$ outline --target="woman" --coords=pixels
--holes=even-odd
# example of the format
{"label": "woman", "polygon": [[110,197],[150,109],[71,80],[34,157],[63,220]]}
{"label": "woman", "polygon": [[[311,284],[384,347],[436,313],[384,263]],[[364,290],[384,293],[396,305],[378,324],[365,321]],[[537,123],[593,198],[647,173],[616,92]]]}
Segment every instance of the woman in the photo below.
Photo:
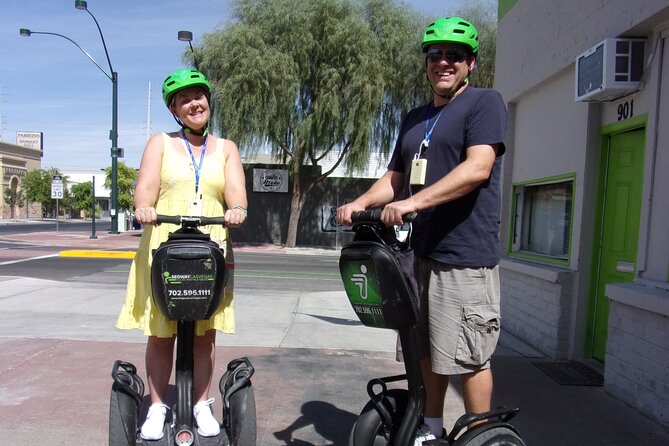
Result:
{"label": "woman", "polygon": [[[225,251],[227,262],[233,263],[231,247],[227,228],[238,228],[245,220],[247,213],[247,203],[244,174],[236,143],[211,136],[208,131],[211,89],[209,83],[202,73],[191,69],[183,69],[170,74],[163,83],[163,100],[181,128],[178,132],[157,134],[150,138],[143,153],[134,198],[136,219],[141,225],[146,225],[130,272],[125,303],[117,321],[117,327],[123,329],[142,329],[148,337],[145,361],[152,404],[141,430],[142,439],[155,440],[162,438],[167,407],[164,403],[172,369],[176,322],[167,320],[153,303],[150,282],[151,252],[178,227],[170,224],[156,225],[157,214],[182,215],[225,216],[226,227],[214,226],[201,228]],[[220,427],[209,407],[214,400],[208,398],[214,363],[216,330],[228,333],[234,333],[233,282],[231,277],[219,307],[210,320],[197,322],[194,352],[194,414],[199,434],[206,437],[219,435]]]}

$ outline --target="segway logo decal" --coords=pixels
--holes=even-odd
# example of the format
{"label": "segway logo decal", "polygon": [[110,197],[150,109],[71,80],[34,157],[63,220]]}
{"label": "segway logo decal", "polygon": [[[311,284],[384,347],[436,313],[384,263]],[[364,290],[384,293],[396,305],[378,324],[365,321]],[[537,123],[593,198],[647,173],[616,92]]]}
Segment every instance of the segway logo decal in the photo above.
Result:
{"label": "segway logo decal", "polygon": [[352,307],[358,317],[364,325],[377,327],[381,327],[385,326],[381,296],[378,287],[378,283],[377,276],[374,264],[370,262],[361,261],[347,261],[343,268],[342,273],[346,293]]}
{"label": "segway logo decal", "polygon": [[360,266],[361,273],[353,273],[351,280],[359,289],[360,293],[360,297],[364,300],[366,300],[368,295],[368,280],[366,275],[367,271],[367,267],[364,265]]}
{"label": "segway logo decal", "polygon": [[180,284],[184,282],[197,281],[214,281],[214,274],[183,274],[173,275],[169,272],[164,272],[163,274],[165,283],[169,285]]}

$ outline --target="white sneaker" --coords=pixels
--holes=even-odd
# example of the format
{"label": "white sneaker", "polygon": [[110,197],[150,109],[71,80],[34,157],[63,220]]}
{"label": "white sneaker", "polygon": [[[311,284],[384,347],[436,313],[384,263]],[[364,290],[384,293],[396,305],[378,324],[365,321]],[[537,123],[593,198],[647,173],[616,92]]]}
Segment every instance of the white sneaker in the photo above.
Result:
{"label": "white sneaker", "polygon": [[161,403],[154,403],[149,407],[146,419],[143,425],[142,425],[140,434],[142,439],[149,440],[160,440],[164,435],[164,425],[168,406]]}
{"label": "white sneaker", "polygon": [[426,425],[424,425],[417,429],[414,444],[414,446],[422,446],[424,441],[433,440],[437,438],[429,429]]}
{"label": "white sneaker", "polygon": [[214,402],[214,398],[207,399],[209,400],[199,402],[194,406],[193,411],[196,421],[198,433],[203,437],[210,437],[217,436],[220,432],[220,425],[213,415],[210,406]]}

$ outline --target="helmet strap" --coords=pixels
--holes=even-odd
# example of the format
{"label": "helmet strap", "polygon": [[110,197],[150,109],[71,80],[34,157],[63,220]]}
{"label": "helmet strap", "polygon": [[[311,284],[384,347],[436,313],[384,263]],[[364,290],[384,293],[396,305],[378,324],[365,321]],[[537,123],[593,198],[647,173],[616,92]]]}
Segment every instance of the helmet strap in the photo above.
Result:
{"label": "helmet strap", "polygon": [[208,128],[209,124],[207,121],[207,123],[202,129],[198,130],[193,129],[187,126],[178,118],[173,113],[173,116],[176,122],[187,132],[194,135],[199,136],[206,136],[208,133]]}
{"label": "helmet strap", "polygon": [[430,81],[428,76],[426,72],[426,79],[427,79],[434,94],[445,100],[449,101],[453,99],[453,98],[463,87],[469,83],[469,81],[468,77],[463,80],[454,91],[450,91],[449,93],[445,94],[440,94],[440,93],[436,91],[434,87]]}

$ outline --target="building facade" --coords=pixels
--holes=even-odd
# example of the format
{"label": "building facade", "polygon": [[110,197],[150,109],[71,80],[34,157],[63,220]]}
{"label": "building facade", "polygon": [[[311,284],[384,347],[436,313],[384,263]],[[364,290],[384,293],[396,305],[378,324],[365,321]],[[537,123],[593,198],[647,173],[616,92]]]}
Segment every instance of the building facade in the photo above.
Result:
{"label": "building facade", "polygon": [[665,0],[586,2],[574,0],[500,0],[495,85],[507,103],[510,115],[507,153],[504,158],[501,274],[504,300],[502,317],[505,329],[554,359],[590,360],[604,372],[605,390],[669,427],[669,230],[669,114],[669,5]]}
{"label": "building facade", "polygon": [[9,198],[6,196],[7,188],[17,193],[22,191],[22,182],[28,172],[34,170],[41,168],[41,158],[42,154],[41,150],[22,146],[0,141],[0,170],[2,173],[2,183],[0,193],[0,218],[6,219],[15,218],[41,218],[41,207],[37,204],[26,204],[25,202],[12,205],[7,202]]}

